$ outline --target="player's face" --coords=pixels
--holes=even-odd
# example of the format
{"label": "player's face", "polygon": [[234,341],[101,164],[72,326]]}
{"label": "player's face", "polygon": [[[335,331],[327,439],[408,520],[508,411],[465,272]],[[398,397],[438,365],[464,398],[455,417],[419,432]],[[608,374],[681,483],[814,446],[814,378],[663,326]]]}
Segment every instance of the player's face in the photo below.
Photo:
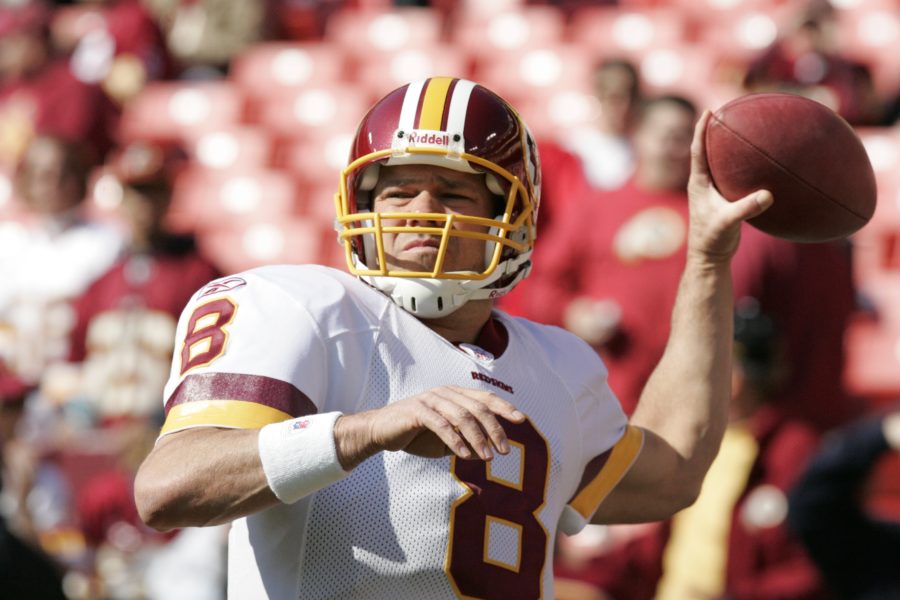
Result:
{"label": "player's face", "polygon": [[[373,192],[373,211],[385,213],[397,213],[401,212],[420,213],[453,214],[489,218],[493,218],[495,198],[485,186],[485,175],[464,173],[429,165],[405,165],[392,167],[382,167],[378,183]],[[410,271],[421,271],[434,269],[442,236],[405,233],[384,233],[385,253],[389,268]],[[484,240],[450,237],[443,265],[443,271],[483,271],[485,262],[485,244]],[[420,219],[383,219],[383,226],[444,227],[445,221],[424,217]],[[486,232],[486,228],[457,222],[455,229]]]}

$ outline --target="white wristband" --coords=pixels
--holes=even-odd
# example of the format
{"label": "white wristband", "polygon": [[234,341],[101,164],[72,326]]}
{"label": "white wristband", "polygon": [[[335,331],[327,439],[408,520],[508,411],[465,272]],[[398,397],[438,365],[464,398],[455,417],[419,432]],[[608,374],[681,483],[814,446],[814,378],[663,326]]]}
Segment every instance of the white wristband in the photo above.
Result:
{"label": "white wristband", "polygon": [[348,475],[341,466],[337,456],[334,437],[334,425],[341,412],[332,412],[301,417],[264,426],[260,431],[258,444],[261,461],[269,486],[281,502],[290,504]]}

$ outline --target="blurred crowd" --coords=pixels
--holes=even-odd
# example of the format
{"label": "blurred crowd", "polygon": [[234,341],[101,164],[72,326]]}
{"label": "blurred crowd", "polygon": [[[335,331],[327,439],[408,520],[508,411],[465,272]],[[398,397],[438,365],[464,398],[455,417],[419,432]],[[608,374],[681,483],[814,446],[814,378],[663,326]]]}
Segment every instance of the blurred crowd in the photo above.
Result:
{"label": "blurred crowd", "polygon": [[[211,279],[268,261],[318,262],[340,267],[343,258],[331,228],[332,196],[352,128],[372,100],[406,80],[434,73],[475,78],[519,106],[538,137],[544,172],[539,234],[533,274],[500,302],[503,310],[573,330],[602,355],[626,413],[632,411],[667,339],[671,307],[685,256],[690,140],[699,111],[747,92],[785,91],[806,95],[832,107],[860,132],[872,153],[881,191],[873,224],[847,241],[795,245],[746,226],[733,269],[736,301],[732,418],[723,446],[696,505],[664,523],[598,527],[557,543],[558,599],[639,600],[900,598],[900,418],[900,1],[757,0],[744,2],[643,1],[133,0],[0,0],[0,596],[14,598],[216,599],[224,597],[225,528],[154,532],[138,520],[132,493],[133,474],[158,434],[178,315],[192,294]],[[881,15],[869,55],[846,34],[864,15]]]}

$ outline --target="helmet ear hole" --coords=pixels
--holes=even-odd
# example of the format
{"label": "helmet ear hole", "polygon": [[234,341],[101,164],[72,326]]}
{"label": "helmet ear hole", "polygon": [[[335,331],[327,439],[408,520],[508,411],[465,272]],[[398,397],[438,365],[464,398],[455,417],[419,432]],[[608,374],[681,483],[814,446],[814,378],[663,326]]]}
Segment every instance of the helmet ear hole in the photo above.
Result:
{"label": "helmet ear hole", "polygon": [[494,174],[489,172],[485,174],[485,180],[486,186],[491,193],[502,197],[506,197],[506,192],[501,184],[499,178]]}
{"label": "helmet ear hole", "polygon": [[380,170],[380,164],[374,163],[365,167],[360,174],[358,178],[357,189],[359,191],[369,192],[373,190],[378,182]]}

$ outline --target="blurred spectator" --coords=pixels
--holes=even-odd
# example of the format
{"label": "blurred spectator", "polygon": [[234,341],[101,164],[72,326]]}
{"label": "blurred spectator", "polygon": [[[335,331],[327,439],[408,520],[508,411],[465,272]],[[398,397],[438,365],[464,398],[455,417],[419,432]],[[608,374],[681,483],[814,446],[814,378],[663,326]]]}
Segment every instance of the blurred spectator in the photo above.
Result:
{"label": "blurred spectator", "polygon": [[866,486],[880,460],[893,452],[900,452],[900,413],[896,408],[885,415],[871,416],[833,432],[828,436],[790,496],[789,522],[791,526],[802,539],[830,587],[844,600],[886,600],[900,597],[900,523],[893,517],[877,514],[867,508],[864,501]]}
{"label": "blurred spectator", "polygon": [[732,273],[736,297],[750,296],[758,299],[764,312],[773,319],[783,336],[787,354],[792,357],[791,371],[780,388],[772,392],[770,401],[794,416],[807,420],[823,430],[844,423],[860,414],[863,407],[861,400],[849,396],[842,382],[845,358],[844,335],[849,321],[855,309],[855,288],[851,271],[850,248],[846,242],[799,244],[773,237],[745,224],[743,228],[741,244],[732,262]]}
{"label": "blurred spectator", "polygon": [[745,298],[738,302],[735,314],[735,351],[730,422],[721,450],[706,479],[700,496],[694,505],[674,517],[663,558],[663,576],[655,597],[659,600],[705,599],[754,600],[810,600],[827,598],[818,572],[803,547],[787,528],[787,495],[817,445],[818,433],[809,423],[791,416],[769,401],[772,390],[777,389],[790,366],[793,356],[786,355],[775,323],[759,311],[759,302]]}
{"label": "blurred spectator", "polygon": [[82,212],[88,167],[83,146],[65,142],[58,138],[42,136],[34,139],[28,146],[16,174],[16,192],[28,212],[24,222],[8,223],[0,232],[0,281],[0,332],[0,354],[15,371],[29,383],[36,383],[47,363],[66,357],[72,321],[71,312],[66,301],[78,295],[115,260],[121,247],[121,236],[112,229],[86,220]]}
{"label": "blurred spectator", "polygon": [[617,600],[752,600],[807,600],[828,598],[816,568],[800,543],[787,528],[787,494],[816,448],[818,433],[809,424],[789,416],[766,400],[790,367],[774,322],[759,311],[759,305],[754,299],[744,298],[736,304],[731,420],[721,448],[695,504],[659,527],[645,527],[604,553],[594,552],[586,564],[573,571],[572,561],[557,560],[557,575],[590,582]]}
{"label": "blurred spectator", "polygon": [[640,81],[638,72],[633,64],[625,60],[607,59],[599,64],[595,72],[594,87],[599,109],[595,126],[579,128],[567,134],[564,145],[579,157],[589,182],[597,189],[614,189],[622,186],[634,170],[634,160],[630,137],[635,112],[640,101]]}
{"label": "blurred spectator", "polygon": [[576,209],[591,193],[590,185],[587,181],[580,159],[554,141],[544,140],[538,143],[539,152],[542,168],[540,223],[540,242],[535,245],[532,257],[533,270],[530,276],[522,281],[509,293],[498,300],[498,306],[510,314],[525,316],[529,316],[530,297],[546,266],[544,256],[557,244],[556,237],[569,235],[564,226],[566,213]]}
{"label": "blurred spectator", "polygon": [[99,87],[76,77],[66,57],[57,55],[50,42],[49,27],[51,13],[43,3],[37,0],[24,0],[20,4],[0,7],[0,164],[15,165],[32,139],[38,135],[52,135],[71,142],[88,143],[80,152],[91,152],[95,159],[108,149],[113,113],[111,107]]}
{"label": "blurred spectator", "polygon": [[163,27],[169,51],[178,63],[183,78],[194,79],[205,79],[221,77],[227,72],[231,59],[249,45],[266,37],[270,1],[216,0],[200,0],[188,2],[181,0],[143,0]]}
{"label": "blurred spectator", "polygon": [[125,252],[111,268],[88,288],[74,304],[76,317],[70,360],[85,361],[80,394],[92,400],[102,415],[152,415],[161,409],[159,398],[167,378],[177,318],[194,291],[219,275],[215,267],[198,252],[192,236],[172,234],[164,228],[164,218],[171,198],[173,178],[186,158],[180,149],[136,142],[117,152],[110,162],[110,173],[120,187],[121,197],[120,211],[128,237]]}
{"label": "blurred spectator", "polygon": [[[58,599],[66,598],[62,591],[61,572],[49,557],[44,554],[37,544],[29,523],[20,519],[19,503],[25,500],[15,482],[11,489],[4,489],[3,481],[9,479],[8,468],[10,462],[17,460],[14,456],[17,452],[14,433],[23,413],[28,387],[0,364],[0,589],[3,597],[15,598]],[[12,471],[17,475],[18,467],[13,465]]]}
{"label": "blurred spectator", "polygon": [[271,35],[277,38],[283,38],[295,40],[318,40],[323,37],[326,25],[330,16],[344,7],[353,5],[351,0],[274,0],[272,10]]}
{"label": "blurred spectator", "polygon": [[648,101],[641,112],[634,136],[637,166],[634,176],[620,189],[572,200],[552,244],[542,250],[543,267],[537,273],[525,307],[529,315],[545,322],[562,324],[594,346],[608,364],[610,381],[627,413],[633,410],[646,380],[664,350],[669,330],[669,315],[684,263],[688,211],[686,189],[690,163],[690,147],[696,114],[693,104],[681,97],[665,96]]}
{"label": "blurred spectator", "polygon": [[120,106],[136,95],[148,81],[170,77],[174,74],[160,28],[140,0],[81,0],[76,7],[56,11],[52,22],[51,31],[55,47],[63,53],[72,55],[71,68],[80,80],[101,86],[105,93]]}
{"label": "blurred spectator", "polygon": [[743,85],[750,91],[788,91],[806,95],[830,107],[854,125],[876,125],[881,118],[879,100],[875,93],[871,74],[867,65],[852,61],[840,53],[836,37],[836,10],[828,0],[808,0],[794,24],[786,31],[757,59],[749,65]]}

